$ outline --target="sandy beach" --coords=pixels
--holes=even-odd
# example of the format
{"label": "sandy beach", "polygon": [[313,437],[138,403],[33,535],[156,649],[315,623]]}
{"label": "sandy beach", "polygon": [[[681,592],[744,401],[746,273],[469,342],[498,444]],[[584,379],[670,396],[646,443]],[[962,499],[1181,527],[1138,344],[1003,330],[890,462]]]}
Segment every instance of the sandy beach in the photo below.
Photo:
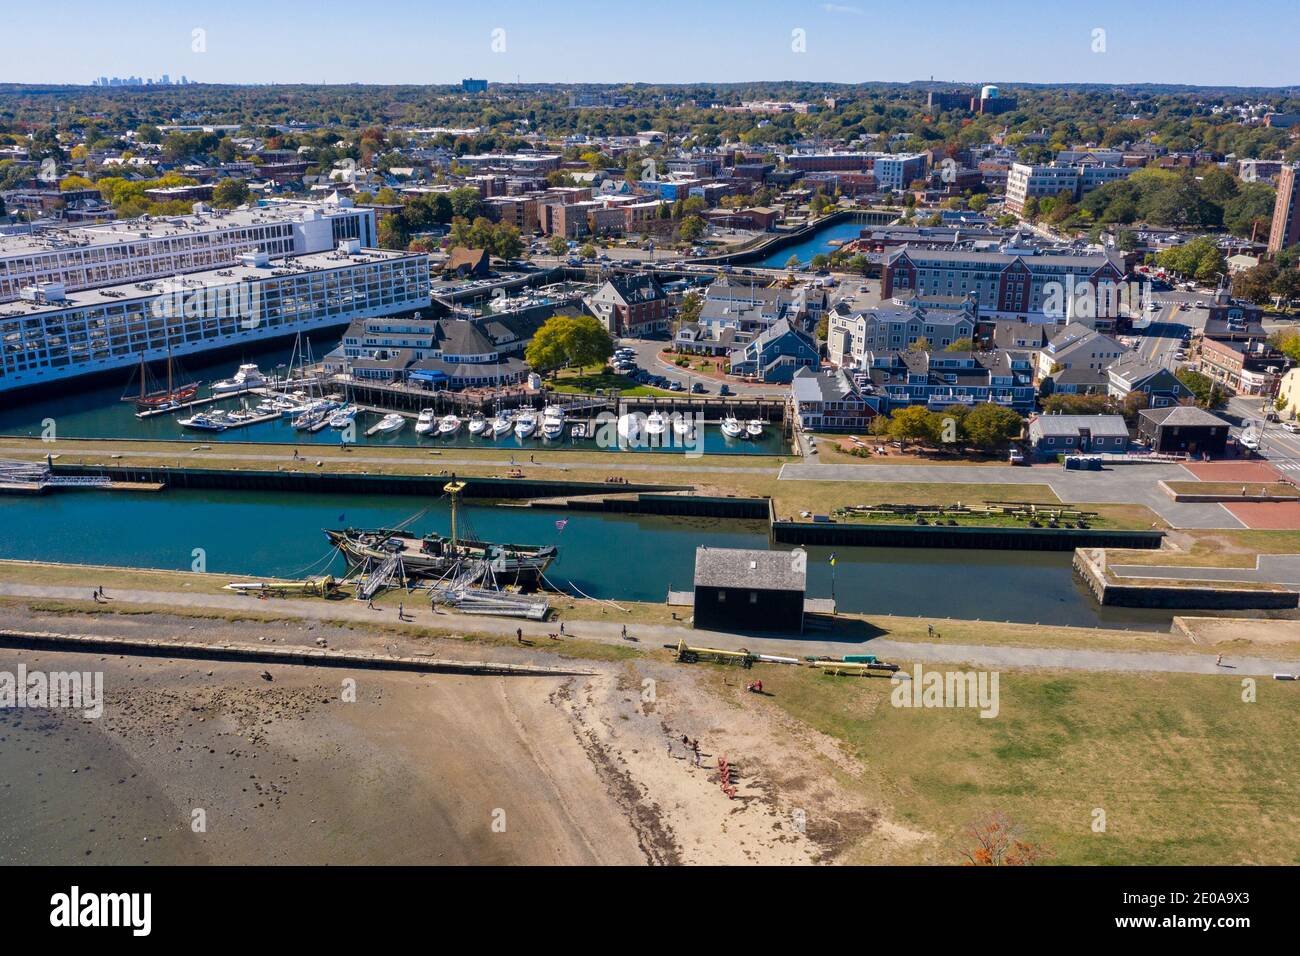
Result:
{"label": "sandy beach", "polygon": [[[739,672],[719,682],[708,673],[657,661],[589,664],[592,677],[510,677],[403,673],[77,653],[0,650],[0,670],[98,670],[104,672],[105,712],[97,721],[55,710],[0,710],[0,861],[7,863],[561,864],[828,863],[865,840],[878,841],[883,861],[896,840],[923,839],[891,824],[836,784],[833,769],[860,773],[836,746],[745,693]],[[14,627],[85,633],[284,643],[379,648],[473,660],[485,650],[463,642],[394,639],[320,623],[203,623],[156,613],[81,620],[76,616],[15,609]],[[491,648],[493,659],[545,663],[556,659],[538,648]],[[721,789],[719,757],[730,762],[734,797]],[[700,744],[699,764],[683,737]]]}

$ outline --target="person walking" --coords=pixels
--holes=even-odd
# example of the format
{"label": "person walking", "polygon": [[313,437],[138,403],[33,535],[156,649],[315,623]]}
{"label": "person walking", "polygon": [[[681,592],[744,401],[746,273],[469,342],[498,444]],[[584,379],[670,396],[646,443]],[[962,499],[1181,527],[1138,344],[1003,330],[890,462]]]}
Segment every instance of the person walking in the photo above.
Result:
{"label": "person walking", "polygon": [[563,637],[565,634],[565,626],[564,622],[561,622],[559,628],[559,634]]}
{"label": "person walking", "polygon": [[517,642],[522,645],[523,643],[522,628],[517,628]]}
{"label": "person walking", "polygon": [[621,637],[624,641],[628,639],[628,634],[627,627],[624,623],[621,630]]}

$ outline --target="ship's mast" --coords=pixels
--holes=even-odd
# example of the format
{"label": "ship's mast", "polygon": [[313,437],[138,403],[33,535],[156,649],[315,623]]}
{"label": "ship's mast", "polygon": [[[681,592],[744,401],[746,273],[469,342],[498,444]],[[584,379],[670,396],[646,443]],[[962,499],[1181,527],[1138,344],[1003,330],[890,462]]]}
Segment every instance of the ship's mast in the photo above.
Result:
{"label": "ship's mast", "polygon": [[465,487],[465,482],[450,482],[444,486],[444,490],[450,497],[451,519],[450,542],[454,554],[458,543],[457,516],[458,497]]}

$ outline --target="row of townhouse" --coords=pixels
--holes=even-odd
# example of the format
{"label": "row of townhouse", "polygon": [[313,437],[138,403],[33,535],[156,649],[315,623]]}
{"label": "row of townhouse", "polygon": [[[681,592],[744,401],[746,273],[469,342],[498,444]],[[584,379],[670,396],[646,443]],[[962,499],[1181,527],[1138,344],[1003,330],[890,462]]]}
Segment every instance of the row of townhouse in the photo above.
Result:
{"label": "row of townhouse", "polygon": [[976,352],[885,351],[868,353],[860,370],[854,374],[867,392],[883,397],[881,411],[886,413],[914,405],[923,405],[934,410],[955,405],[974,405],[988,401],[1026,414],[1034,408],[1036,396],[1031,358],[1028,354],[1012,352]]}
{"label": "row of townhouse", "polygon": [[882,270],[882,298],[917,295],[922,296],[974,297],[981,315],[991,318],[1002,317],[1049,324],[1076,318],[1104,331],[1114,328],[1118,285],[1126,274],[1122,257],[1113,253],[999,252],[922,248],[906,245],[888,251]]}
{"label": "row of townhouse", "polygon": [[843,301],[829,312],[827,349],[830,362],[840,366],[856,364],[866,353],[905,349],[921,343],[940,350],[965,341],[973,341],[978,324],[978,309],[973,299],[954,297],[896,299],[888,305],[854,313]]}

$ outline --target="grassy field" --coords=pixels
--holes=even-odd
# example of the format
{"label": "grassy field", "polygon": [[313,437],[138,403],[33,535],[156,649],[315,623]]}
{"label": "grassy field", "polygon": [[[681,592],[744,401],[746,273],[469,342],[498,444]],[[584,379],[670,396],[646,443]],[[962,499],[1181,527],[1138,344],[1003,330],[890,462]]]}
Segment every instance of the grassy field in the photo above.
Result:
{"label": "grassy field", "polygon": [[1244,496],[1269,496],[1293,499],[1300,498],[1300,489],[1284,482],[1256,483],[1179,481],[1168,481],[1164,484],[1176,494],[1225,496],[1231,498],[1238,498]]}
{"label": "grassy field", "polygon": [[[891,684],[883,679],[832,677],[811,671],[787,669],[764,681],[774,706],[836,739],[864,766],[861,775],[845,774],[867,797],[889,804],[895,818],[934,837],[913,847],[899,862],[959,862],[966,826],[998,810],[1023,827],[1027,838],[1050,851],[1050,862],[1066,864],[1295,864],[1299,862],[1300,770],[1290,750],[1300,685],[1260,681],[1256,703],[1243,703],[1241,682],[1231,677],[1004,672],[999,677],[999,715],[986,720],[970,709],[910,709],[890,705]],[[1094,810],[1105,811],[1105,833],[1093,832]]]}
{"label": "grassy field", "polygon": [[639,384],[626,376],[615,373],[603,364],[579,369],[566,369],[559,372],[557,378],[550,383],[556,392],[573,393],[590,393],[598,390],[617,389],[623,394],[637,396],[673,396],[673,392]]}

